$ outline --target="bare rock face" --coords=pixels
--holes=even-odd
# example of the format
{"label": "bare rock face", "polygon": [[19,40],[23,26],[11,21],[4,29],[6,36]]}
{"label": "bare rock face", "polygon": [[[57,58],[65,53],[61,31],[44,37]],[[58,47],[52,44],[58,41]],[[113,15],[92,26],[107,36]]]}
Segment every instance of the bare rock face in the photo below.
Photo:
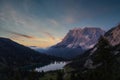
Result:
{"label": "bare rock face", "polygon": [[62,41],[63,42],[61,42],[54,46],[54,47],[59,48],[81,48],[85,50],[88,49],[92,48],[97,42],[100,36],[104,34],[105,32],[105,31],[99,28],[98,28],[84,27],[86,28],[81,29],[83,28],[76,28],[72,30],[69,31]]}
{"label": "bare rock face", "polygon": [[120,23],[119,25],[114,28],[113,28],[106,33],[105,36],[109,41],[112,46],[114,46],[120,44]]}

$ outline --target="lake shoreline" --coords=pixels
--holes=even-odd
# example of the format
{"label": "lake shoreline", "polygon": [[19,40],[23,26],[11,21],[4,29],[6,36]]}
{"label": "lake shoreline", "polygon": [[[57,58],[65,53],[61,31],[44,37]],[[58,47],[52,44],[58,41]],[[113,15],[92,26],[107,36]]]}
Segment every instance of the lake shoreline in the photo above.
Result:
{"label": "lake shoreline", "polygon": [[64,66],[69,62],[59,62],[55,61],[55,62],[49,64],[42,67],[36,68],[35,71],[40,72],[44,71],[45,72],[51,71],[60,70],[64,68]]}

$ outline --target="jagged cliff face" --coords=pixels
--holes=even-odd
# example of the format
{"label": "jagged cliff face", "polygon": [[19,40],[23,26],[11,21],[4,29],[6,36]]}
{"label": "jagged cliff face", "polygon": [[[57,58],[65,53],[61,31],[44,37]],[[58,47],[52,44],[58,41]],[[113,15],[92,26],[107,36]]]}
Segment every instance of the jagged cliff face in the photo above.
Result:
{"label": "jagged cliff face", "polygon": [[113,47],[114,46],[120,44],[120,23],[117,27],[113,28],[106,33],[105,36],[109,41]]}
{"label": "jagged cliff face", "polygon": [[61,48],[77,48],[88,49],[93,47],[97,42],[100,36],[104,34],[105,32],[105,31],[99,28],[91,28],[87,27],[85,28],[81,29],[83,28],[76,28],[72,30],[70,30],[62,41],[63,42],[61,42],[54,46],[54,47],[58,48],[56,47]]}

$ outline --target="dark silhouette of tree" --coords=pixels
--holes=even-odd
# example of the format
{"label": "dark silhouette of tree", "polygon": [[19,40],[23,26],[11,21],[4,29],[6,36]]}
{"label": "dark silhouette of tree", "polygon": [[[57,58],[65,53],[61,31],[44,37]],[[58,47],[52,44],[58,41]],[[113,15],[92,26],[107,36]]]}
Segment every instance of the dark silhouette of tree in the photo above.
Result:
{"label": "dark silhouette of tree", "polygon": [[76,80],[75,77],[75,73],[73,71],[70,75],[70,80]]}
{"label": "dark silhouette of tree", "polygon": [[120,57],[120,56],[115,56],[113,51],[115,50],[113,49],[114,47],[110,45],[109,41],[104,37],[101,37],[97,45],[97,52],[96,50],[92,56],[94,64],[95,65],[101,63],[102,63],[102,65],[98,67],[97,67],[94,69],[88,69],[86,73],[84,74],[84,78],[87,80],[119,80],[120,78],[119,73],[120,75],[120,64],[117,63],[117,57]]}
{"label": "dark silhouette of tree", "polygon": [[55,80],[63,80],[63,73],[61,71],[57,71],[57,79]]}
{"label": "dark silhouette of tree", "polygon": [[95,63],[102,62],[104,64],[105,62],[105,64],[110,62],[111,61],[111,57],[114,55],[111,53],[112,47],[109,42],[105,37],[101,36],[101,37],[97,45],[97,50],[94,54],[96,55],[93,55],[95,59],[94,61],[97,62]]}
{"label": "dark silhouette of tree", "polygon": [[44,76],[45,74],[43,70],[42,69],[41,76]]}

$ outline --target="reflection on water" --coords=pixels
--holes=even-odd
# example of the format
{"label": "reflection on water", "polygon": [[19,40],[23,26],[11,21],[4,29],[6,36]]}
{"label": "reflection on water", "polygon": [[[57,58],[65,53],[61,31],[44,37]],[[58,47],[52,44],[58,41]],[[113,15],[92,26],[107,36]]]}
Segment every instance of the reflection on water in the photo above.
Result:
{"label": "reflection on water", "polygon": [[39,72],[44,71],[44,72],[56,70],[63,69],[63,68],[66,64],[66,62],[56,62],[52,63],[48,65],[38,68],[34,69]]}

